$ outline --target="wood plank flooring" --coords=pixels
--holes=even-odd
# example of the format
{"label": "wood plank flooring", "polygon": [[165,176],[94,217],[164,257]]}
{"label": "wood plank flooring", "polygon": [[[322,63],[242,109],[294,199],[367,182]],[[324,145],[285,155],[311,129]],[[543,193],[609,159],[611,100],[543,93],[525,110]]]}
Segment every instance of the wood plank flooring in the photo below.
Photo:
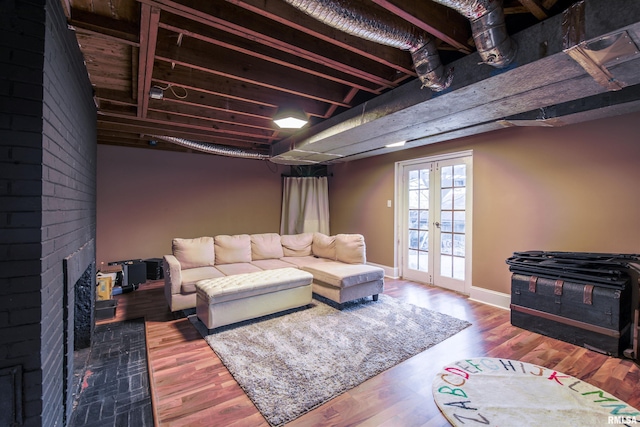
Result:
{"label": "wood plank flooring", "polygon": [[[449,425],[434,403],[431,392],[432,377],[444,365],[459,359],[484,356],[516,359],[558,370],[599,387],[635,407],[640,409],[640,369],[633,361],[609,357],[592,351],[511,326],[509,311],[472,301],[456,293],[408,281],[387,279],[384,293],[402,300],[470,321],[473,325],[443,342],[384,372],[291,422],[287,427],[316,426],[341,426],[436,427]],[[221,362],[188,320],[170,313],[164,298],[162,281],[149,281],[133,293],[116,296],[119,301],[116,317],[112,321],[142,317],[146,319],[147,342],[156,421],[159,426],[254,426],[269,427],[267,423]]]}

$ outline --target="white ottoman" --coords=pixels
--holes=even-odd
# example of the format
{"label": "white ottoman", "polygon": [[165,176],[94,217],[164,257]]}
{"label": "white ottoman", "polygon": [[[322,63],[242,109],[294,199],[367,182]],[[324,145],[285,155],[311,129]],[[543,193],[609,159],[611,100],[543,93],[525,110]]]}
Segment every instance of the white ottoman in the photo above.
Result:
{"label": "white ottoman", "polygon": [[283,268],[228,276],[202,280],[196,283],[196,315],[209,330],[214,328],[310,304],[312,299],[312,287],[313,277],[311,273],[294,268]]}

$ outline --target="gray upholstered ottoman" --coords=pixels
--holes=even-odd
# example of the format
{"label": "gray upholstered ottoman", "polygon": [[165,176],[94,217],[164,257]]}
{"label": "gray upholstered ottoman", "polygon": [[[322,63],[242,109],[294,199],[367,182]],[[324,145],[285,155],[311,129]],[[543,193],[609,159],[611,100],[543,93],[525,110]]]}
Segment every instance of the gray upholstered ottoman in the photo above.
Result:
{"label": "gray upholstered ottoman", "polygon": [[378,299],[378,294],[383,292],[384,288],[384,271],[382,268],[363,264],[347,264],[340,262],[325,262],[302,267],[303,270],[312,274],[314,278],[313,283],[313,292],[324,297],[341,304],[345,302],[369,296],[372,296],[374,301]]}
{"label": "gray upholstered ottoman", "polygon": [[202,280],[196,283],[196,313],[198,318],[210,329],[310,304],[312,299],[312,286],[313,276],[308,272],[293,268],[283,268],[228,276]]}

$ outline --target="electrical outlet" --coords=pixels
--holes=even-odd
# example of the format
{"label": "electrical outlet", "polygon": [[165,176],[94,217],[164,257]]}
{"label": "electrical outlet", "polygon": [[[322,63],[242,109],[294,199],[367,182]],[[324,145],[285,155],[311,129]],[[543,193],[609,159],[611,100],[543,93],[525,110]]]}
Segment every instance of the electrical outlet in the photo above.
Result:
{"label": "electrical outlet", "polygon": [[392,202],[391,200],[387,200],[387,207],[390,208],[392,207]]}

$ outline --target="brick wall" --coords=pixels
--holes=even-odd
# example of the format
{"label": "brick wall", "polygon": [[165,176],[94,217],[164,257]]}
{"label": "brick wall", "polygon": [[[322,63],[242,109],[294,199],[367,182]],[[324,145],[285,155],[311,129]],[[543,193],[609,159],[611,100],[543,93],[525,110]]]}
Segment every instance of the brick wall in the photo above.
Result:
{"label": "brick wall", "polygon": [[[51,0],[0,0],[0,158],[0,369],[18,367],[20,380],[2,381],[3,387],[8,384],[22,387],[22,399],[16,399],[14,406],[26,426],[61,426],[70,413],[73,346],[72,320],[68,321],[74,302],[73,289],[64,289],[63,260],[95,238],[95,216],[96,120],[90,83],[74,35],[68,30],[60,1]],[[7,420],[6,414],[0,414],[0,424]],[[0,390],[4,400],[10,390]]]}

